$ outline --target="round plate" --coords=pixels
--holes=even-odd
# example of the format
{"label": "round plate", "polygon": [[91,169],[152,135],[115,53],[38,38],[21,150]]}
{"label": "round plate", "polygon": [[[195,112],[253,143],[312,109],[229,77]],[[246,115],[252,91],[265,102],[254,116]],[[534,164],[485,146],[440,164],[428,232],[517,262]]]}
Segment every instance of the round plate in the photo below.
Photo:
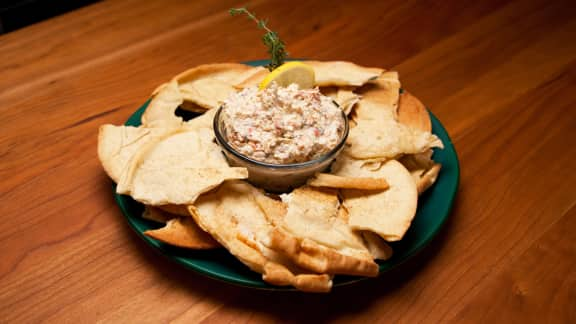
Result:
{"label": "round plate", "polygon": [[[442,168],[435,184],[419,197],[417,213],[409,229],[401,241],[390,243],[394,252],[392,257],[388,260],[378,262],[381,274],[399,265],[414,255],[430,242],[439,231],[449,215],[458,186],[459,180],[459,164],[454,147],[445,129],[436,117],[431,112],[432,131],[441,139],[445,146],[442,150],[435,149],[433,158],[437,162],[442,164]],[[161,227],[162,225],[142,218],[143,205],[133,200],[129,196],[114,194],[116,201],[129,224],[144,241],[168,258],[192,270],[209,277],[230,283],[247,287],[278,290],[293,290],[293,288],[272,286],[263,281],[260,274],[253,272],[231,255],[224,249],[201,251],[188,250],[170,246],[143,235],[144,231]],[[126,125],[139,127],[141,116],[150,102],[148,101],[127,120]],[[355,282],[366,278],[336,275],[334,279],[335,287]],[[245,63],[254,66],[265,65],[269,61],[262,60]]]}

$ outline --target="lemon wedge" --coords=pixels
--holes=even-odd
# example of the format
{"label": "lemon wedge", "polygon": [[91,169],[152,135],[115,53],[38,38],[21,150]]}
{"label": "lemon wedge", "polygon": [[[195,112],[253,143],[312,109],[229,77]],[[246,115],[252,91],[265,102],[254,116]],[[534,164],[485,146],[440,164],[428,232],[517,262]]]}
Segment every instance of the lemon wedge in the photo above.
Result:
{"label": "lemon wedge", "polygon": [[310,66],[304,63],[297,61],[292,61],[283,64],[268,74],[259,85],[259,89],[266,89],[272,82],[276,82],[278,86],[286,87],[293,83],[297,84],[300,89],[309,89],[314,87],[315,83],[315,78],[314,69]]}

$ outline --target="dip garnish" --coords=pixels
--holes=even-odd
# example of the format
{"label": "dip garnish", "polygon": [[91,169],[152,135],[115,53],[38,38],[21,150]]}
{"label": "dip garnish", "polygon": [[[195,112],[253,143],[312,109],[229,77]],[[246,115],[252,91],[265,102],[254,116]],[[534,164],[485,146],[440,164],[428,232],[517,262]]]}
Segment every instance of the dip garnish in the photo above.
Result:
{"label": "dip garnish", "polygon": [[259,20],[253,13],[249,12],[246,8],[242,7],[243,8],[233,8],[229,9],[229,13],[233,16],[244,13],[251,19],[255,21],[260,29],[264,29],[266,32],[262,37],[262,41],[268,48],[268,52],[270,56],[270,63],[266,67],[271,71],[283,64],[288,54],[285,49],[285,46],[283,42],[279,37],[277,33],[269,29],[266,24],[268,22],[264,20]]}
{"label": "dip garnish", "polygon": [[273,83],[268,88],[259,90],[255,87],[250,87],[232,95],[224,102],[222,110],[222,119],[228,143],[240,153],[255,160],[276,164],[291,164],[309,161],[317,158],[329,152],[337,146],[342,137],[345,125],[343,114],[340,108],[330,98],[321,94],[318,88],[312,89],[299,89],[295,83],[287,87],[280,87]]}

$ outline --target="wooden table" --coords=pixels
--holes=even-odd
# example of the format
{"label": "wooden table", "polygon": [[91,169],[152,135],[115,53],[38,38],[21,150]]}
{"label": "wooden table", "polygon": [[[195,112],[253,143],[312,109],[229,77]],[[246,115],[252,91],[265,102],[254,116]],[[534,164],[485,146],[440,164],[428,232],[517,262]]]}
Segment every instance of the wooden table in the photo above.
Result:
{"label": "wooden table", "polygon": [[384,67],[400,71],[402,85],[423,100],[447,128],[455,144],[461,163],[461,182],[453,212],[439,236],[425,250],[403,266],[377,279],[337,289],[327,295],[256,291],[211,280],[183,268],[157,254],[131,231],[112,198],[111,182],[103,171],[96,156],[97,128],[104,123],[120,124],[147,99],[153,89],[180,71],[201,63],[250,60],[267,57],[260,40],[261,32],[246,18],[230,18],[226,9],[238,5],[236,1],[160,1],[122,0],[101,2],[0,37],[0,323],[61,322],[298,322],[302,321],[367,322],[519,322],[576,323],[576,105],[576,10],[570,1],[354,1],[248,1],[245,5],[270,21],[271,27],[279,32],[293,57],[353,61],[363,65]]}

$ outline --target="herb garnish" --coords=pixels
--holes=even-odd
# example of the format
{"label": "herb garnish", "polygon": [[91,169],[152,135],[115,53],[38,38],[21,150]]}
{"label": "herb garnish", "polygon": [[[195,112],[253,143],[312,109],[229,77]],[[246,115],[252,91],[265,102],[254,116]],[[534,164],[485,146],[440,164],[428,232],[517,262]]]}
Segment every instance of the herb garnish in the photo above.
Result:
{"label": "herb garnish", "polygon": [[232,8],[228,10],[231,16],[244,13],[251,19],[255,21],[260,29],[264,29],[266,32],[262,38],[263,43],[268,47],[268,52],[270,56],[270,63],[266,67],[271,71],[283,64],[288,54],[285,49],[285,45],[279,37],[277,33],[269,29],[266,24],[268,22],[264,20],[259,20],[253,13],[249,12],[246,8],[242,7],[243,8]]}

